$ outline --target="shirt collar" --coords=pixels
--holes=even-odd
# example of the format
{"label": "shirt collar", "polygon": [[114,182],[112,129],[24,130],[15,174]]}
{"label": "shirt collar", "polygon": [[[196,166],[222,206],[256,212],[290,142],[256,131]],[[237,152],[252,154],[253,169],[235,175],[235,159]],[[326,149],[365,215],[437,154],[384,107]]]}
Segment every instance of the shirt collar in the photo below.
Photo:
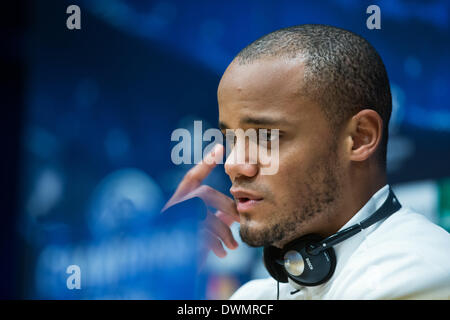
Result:
{"label": "shirt collar", "polygon": [[389,194],[389,186],[387,183],[385,186],[378,190],[360,210],[343,226],[338,230],[341,231],[347,228],[360,222],[374,213],[378,209],[383,205]]}
{"label": "shirt collar", "polygon": [[[356,234],[352,237],[334,246],[334,248],[337,260],[337,264],[335,273],[338,274],[348,258],[364,240],[366,236],[372,232],[379,224],[382,220]],[[382,206],[389,194],[389,185],[386,184],[374,194],[364,206],[338,231],[343,230],[356,224],[367,218]]]}

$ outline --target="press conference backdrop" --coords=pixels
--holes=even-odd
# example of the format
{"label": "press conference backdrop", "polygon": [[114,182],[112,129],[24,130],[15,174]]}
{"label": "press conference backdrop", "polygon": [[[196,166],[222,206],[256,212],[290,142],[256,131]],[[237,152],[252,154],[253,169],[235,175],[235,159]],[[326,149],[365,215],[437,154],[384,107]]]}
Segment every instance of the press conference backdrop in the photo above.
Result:
{"label": "press conference backdrop", "polygon": [[[426,215],[431,220],[450,230],[450,83],[449,3],[445,1],[358,1],[354,0],[302,1],[153,1],[97,0],[93,1],[34,1],[27,11],[29,21],[24,40],[27,69],[24,123],[21,146],[20,209],[16,231],[25,244],[19,253],[20,289],[22,298],[55,299],[226,299],[235,289],[248,280],[268,276],[261,263],[261,251],[242,244],[223,261],[210,254],[202,273],[195,274],[195,223],[188,216],[160,217],[159,211],[190,166],[173,164],[170,157],[174,143],[170,139],[173,130],[184,127],[192,132],[194,120],[202,120],[203,130],[216,127],[218,117],[216,91],[220,77],[231,60],[243,47],[264,34],[283,27],[306,23],[330,24],[354,31],[368,39],[381,54],[389,74],[393,98],[393,111],[388,152],[388,175],[401,201]],[[81,30],[67,30],[66,7],[75,3],[81,8]],[[228,195],[229,180],[219,166],[205,182]],[[381,30],[368,30],[366,7],[375,3],[381,8]],[[67,268],[70,264],[80,266],[82,288],[69,290]],[[233,225],[233,230],[239,242],[238,225]]]}

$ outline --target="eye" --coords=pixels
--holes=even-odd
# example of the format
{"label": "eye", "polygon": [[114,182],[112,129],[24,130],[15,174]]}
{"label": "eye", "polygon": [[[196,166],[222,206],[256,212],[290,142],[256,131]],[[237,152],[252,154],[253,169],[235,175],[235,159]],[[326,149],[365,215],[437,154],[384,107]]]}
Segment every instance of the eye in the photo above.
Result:
{"label": "eye", "polygon": [[278,129],[259,129],[258,132],[258,141],[260,142],[265,140],[266,141],[269,143],[273,142],[281,136]]}
{"label": "eye", "polygon": [[236,143],[237,138],[235,132],[231,130],[227,130],[226,133],[222,133],[224,141],[229,142],[227,143],[232,142],[233,144],[237,144]]}

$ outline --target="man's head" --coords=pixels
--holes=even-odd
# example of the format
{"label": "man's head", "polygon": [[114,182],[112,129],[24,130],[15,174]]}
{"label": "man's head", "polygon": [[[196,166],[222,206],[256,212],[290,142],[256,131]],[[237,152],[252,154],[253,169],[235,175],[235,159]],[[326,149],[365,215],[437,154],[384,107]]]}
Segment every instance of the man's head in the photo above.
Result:
{"label": "man's head", "polygon": [[324,25],[303,25],[275,31],[257,40],[242,50],[228,67],[218,87],[219,119],[221,129],[279,129],[279,168],[276,175],[260,175],[261,165],[234,163],[229,155],[224,167],[233,184],[232,191],[241,208],[241,238],[251,246],[271,245],[281,246],[293,239],[311,232],[326,235],[333,232],[345,222],[344,217],[335,213],[345,208],[350,182],[359,185],[361,179],[370,179],[370,175],[384,174],[386,157],[387,131],[391,110],[391,98],[388,78],[381,59],[373,47],[360,37],[348,31]]}

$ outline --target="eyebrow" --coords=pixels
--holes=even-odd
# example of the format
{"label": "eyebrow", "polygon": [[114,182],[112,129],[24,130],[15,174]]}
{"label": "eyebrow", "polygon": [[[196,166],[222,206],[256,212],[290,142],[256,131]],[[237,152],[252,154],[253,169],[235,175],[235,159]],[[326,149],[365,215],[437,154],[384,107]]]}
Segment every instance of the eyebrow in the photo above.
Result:
{"label": "eyebrow", "polygon": [[[288,124],[290,123],[286,120],[282,118],[264,117],[251,117],[247,116],[240,120],[241,125],[242,124],[263,125],[282,125]],[[229,128],[224,122],[220,121],[219,122],[219,127],[222,131]]]}

